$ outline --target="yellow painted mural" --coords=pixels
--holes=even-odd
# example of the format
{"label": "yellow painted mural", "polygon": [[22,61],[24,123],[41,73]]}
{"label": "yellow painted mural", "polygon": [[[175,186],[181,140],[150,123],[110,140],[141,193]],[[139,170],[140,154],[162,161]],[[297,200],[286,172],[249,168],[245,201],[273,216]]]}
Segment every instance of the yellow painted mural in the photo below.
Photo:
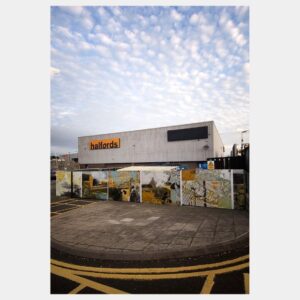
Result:
{"label": "yellow painted mural", "polygon": [[59,170],[57,171],[56,172],[56,196],[71,196],[71,172],[69,171],[63,171]]}
{"label": "yellow painted mural", "polygon": [[180,171],[143,171],[141,175],[142,181],[142,202],[147,202],[155,204],[173,204],[180,205]]}
{"label": "yellow painted mural", "polygon": [[72,188],[73,194],[71,195],[75,198],[82,198],[82,172],[80,171],[74,171],[76,172],[72,172],[72,182],[73,186]]}
{"label": "yellow painted mural", "polygon": [[207,207],[228,208],[233,209],[232,197],[231,192],[231,170],[207,170],[198,169],[194,170],[182,170],[182,205],[201,206]]}
{"label": "yellow painted mural", "polygon": [[108,172],[106,171],[84,171],[83,169],[82,174],[82,197],[85,198],[92,198],[102,200],[107,200],[108,198]]}
{"label": "yellow painted mural", "polygon": [[113,171],[109,171],[109,179],[108,183],[109,189],[109,199],[117,201],[121,201],[140,202],[140,184],[139,171],[119,171],[121,172]]}

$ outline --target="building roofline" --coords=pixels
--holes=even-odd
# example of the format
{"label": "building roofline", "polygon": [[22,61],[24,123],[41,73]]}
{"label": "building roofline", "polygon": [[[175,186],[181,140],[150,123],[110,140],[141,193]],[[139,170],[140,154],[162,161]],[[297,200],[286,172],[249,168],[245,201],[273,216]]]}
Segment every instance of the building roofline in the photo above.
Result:
{"label": "building roofline", "polygon": [[214,121],[210,120],[211,121],[194,122],[194,123],[181,124],[165,126],[160,127],[148,128],[134,130],[122,131],[106,133],[94,134],[93,135],[79,136],[78,139],[81,138],[88,137],[92,137],[102,135],[118,134],[123,133],[135,132],[148,130],[159,129],[173,127],[179,126],[194,125],[204,123],[210,123],[214,124]]}

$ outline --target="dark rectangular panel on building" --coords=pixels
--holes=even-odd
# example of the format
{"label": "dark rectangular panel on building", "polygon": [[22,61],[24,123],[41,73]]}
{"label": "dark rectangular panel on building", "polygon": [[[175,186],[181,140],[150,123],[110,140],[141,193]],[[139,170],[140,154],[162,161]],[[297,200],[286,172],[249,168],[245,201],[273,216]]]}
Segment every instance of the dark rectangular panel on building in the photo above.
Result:
{"label": "dark rectangular panel on building", "polygon": [[204,127],[189,128],[185,129],[173,130],[169,130],[167,134],[168,134],[168,141],[172,141],[191,140],[204,139],[208,138],[208,127],[206,126],[202,126]]}

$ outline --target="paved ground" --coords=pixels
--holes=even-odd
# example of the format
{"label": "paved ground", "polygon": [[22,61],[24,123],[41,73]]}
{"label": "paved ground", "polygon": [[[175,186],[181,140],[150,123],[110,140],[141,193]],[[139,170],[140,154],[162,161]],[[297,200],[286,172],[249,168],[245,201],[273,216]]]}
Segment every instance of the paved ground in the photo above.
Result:
{"label": "paved ground", "polygon": [[[65,210],[72,209],[63,214],[54,216],[51,222],[51,243],[53,248],[75,255],[112,260],[144,260],[191,256],[229,250],[234,248],[241,243],[248,243],[249,220],[247,212],[243,211],[194,207],[161,206],[148,204],[136,204],[124,202],[104,201],[96,202],[85,205],[89,201],[71,200],[75,204],[71,204],[70,200],[66,200],[62,203],[58,203],[53,208]],[[79,209],[74,209],[79,206],[84,205]]]}
{"label": "paved ground", "polygon": [[61,198],[55,196],[55,181],[51,181],[51,294],[109,294],[122,293],[145,294],[240,294],[249,293],[249,244],[248,235],[249,227],[248,212],[242,211],[188,207],[159,206],[148,204],[136,204],[120,202],[99,202],[98,200]]}

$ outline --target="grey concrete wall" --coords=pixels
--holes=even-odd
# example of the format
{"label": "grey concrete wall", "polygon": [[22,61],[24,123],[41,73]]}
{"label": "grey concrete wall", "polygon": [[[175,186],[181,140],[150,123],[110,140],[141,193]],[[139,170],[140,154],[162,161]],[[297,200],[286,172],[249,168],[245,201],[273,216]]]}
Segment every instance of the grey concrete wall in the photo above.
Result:
{"label": "grey concrete wall", "polygon": [[[78,138],[78,155],[80,164],[102,164],[149,162],[201,161],[214,155],[213,146],[213,121],[205,122],[182,125],[141,130],[98,135],[81,137]],[[208,138],[200,140],[176,141],[168,142],[167,137],[167,131],[170,130],[198,127],[200,126],[208,126]],[[89,144],[91,140],[102,139],[109,139],[111,138],[120,138],[120,148],[113,149],[89,150]]]}
{"label": "grey concrete wall", "polygon": [[213,148],[214,150],[213,157],[224,157],[224,145],[222,141],[218,131],[215,125],[215,123],[213,123]]}

